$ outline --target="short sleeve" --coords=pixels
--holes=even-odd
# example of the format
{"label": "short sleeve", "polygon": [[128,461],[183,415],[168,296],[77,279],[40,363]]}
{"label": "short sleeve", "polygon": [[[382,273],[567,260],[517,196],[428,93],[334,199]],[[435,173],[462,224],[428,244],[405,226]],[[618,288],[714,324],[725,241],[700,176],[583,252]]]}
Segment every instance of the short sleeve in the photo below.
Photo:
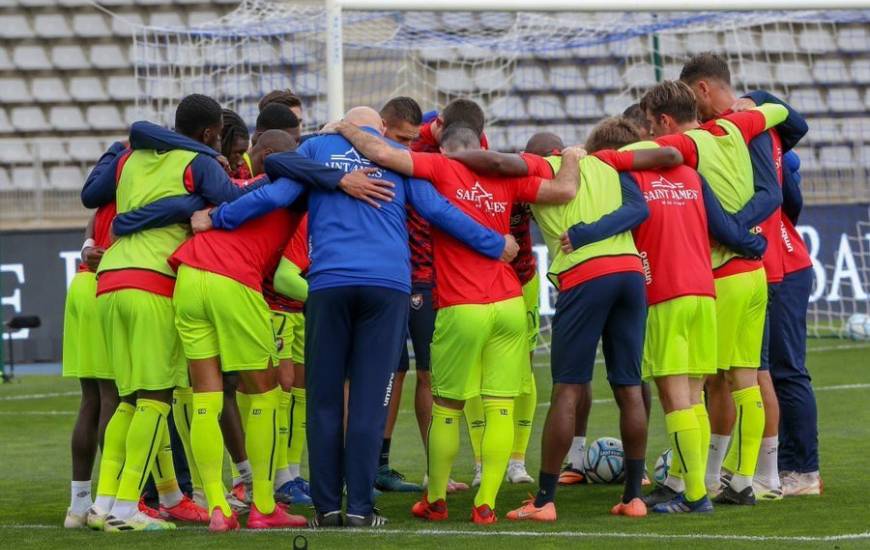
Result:
{"label": "short sleeve", "polygon": [[554,176],[553,168],[547,160],[541,156],[530,153],[521,153],[521,156],[525,162],[528,168],[527,176],[535,176],[547,179],[552,179]]}
{"label": "short sleeve", "polygon": [[536,201],[540,187],[544,180],[536,176],[530,176],[522,178],[515,178],[509,181],[514,193],[514,202],[525,203],[532,203]]}
{"label": "short sleeve", "polygon": [[683,157],[685,166],[697,169],[698,163],[698,158],[697,147],[692,139],[684,134],[670,134],[672,135],[663,136],[655,140],[660,146],[665,147],[669,146],[677,149]]}
{"label": "short sleeve", "polygon": [[634,160],[634,151],[601,150],[594,153],[593,155],[600,160],[618,171],[627,171],[632,168]]}
{"label": "short sleeve", "polygon": [[413,177],[427,180],[435,182],[435,176],[440,170],[444,168],[447,163],[447,158],[438,153],[410,152],[411,158],[413,165]]}

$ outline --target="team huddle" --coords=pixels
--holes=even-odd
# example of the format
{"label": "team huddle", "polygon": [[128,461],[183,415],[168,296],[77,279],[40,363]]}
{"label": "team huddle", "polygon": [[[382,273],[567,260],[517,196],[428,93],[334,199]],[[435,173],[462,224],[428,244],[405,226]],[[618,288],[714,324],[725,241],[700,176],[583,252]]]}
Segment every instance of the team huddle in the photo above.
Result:
{"label": "team huddle", "polygon": [[[736,98],[725,60],[703,53],[686,62],[679,79],[651,87],[623,116],[607,118],[594,127],[581,148],[545,131],[534,135],[519,155],[488,151],[483,110],[470,99],[453,100],[439,113],[423,113],[413,98],[393,97],[379,110],[357,106],[316,134],[300,135],[304,105],[287,89],[263,96],[253,135],[240,117],[205,95],[185,96],[176,109],[174,131],[144,121],[132,124],[128,143],[116,143],[101,157],[83,185],[82,203],[97,210],[87,228],[80,269],[66,296],[63,375],[79,378],[83,397],[72,440],[73,478],[65,525],[113,532],[174,529],[176,521],[207,524],[213,532],[246,528],[381,527],[387,521],[374,506],[379,491],[421,492],[410,513],[426,521],[448,520],[448,494],[470,487],[452,478],[464,415],[474,455],[472,523],[494,524],[501,483],[535,483],[524,461],[537,405],[532,360],[539,337],[539,285],[530,229],[534,220],[551,254],[546,276],[558,291],[551,341],[552,394],[543,431],[537,494],[504,516],[513,521],[556,521],[556,488],[587,482],[583,456],[598,343],[619,412],[624,458],[624,491],[610,513],[625,516],[712,512],[715,505],[749,505],[786,496],[820,493],[815,400],[805,364],[806,312],[812,281],[811,260],[795,227],[801,208],[799,159],[790,151],[809,130],[800,113],[763,90]],[[421,484],[411,483],[389,465],[391,439],[409,361],[408,337],[415,353],[414,408],[428,467]],[[666,479],[645,495],[645,461],[652,383],[657,389],[674,460]],[[173,445],[189,466],[192,493],[182,492],[173,464]],[[153,509],[142,496],[152,478],[160,503]],[[96,497],[90,496],[97,445],[101,448]],[[223,482],[224,454],[230,455],[232,487]],[[309,481],[300,468],[307,445]],[[313,505],[312,518],[298,514]]]}

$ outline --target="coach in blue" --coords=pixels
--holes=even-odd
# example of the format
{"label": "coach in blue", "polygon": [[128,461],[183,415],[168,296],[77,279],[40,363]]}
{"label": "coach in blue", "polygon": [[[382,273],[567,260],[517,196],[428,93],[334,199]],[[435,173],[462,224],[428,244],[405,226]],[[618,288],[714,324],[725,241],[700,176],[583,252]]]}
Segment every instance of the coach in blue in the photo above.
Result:
{"label": "coach in blue", "polygon": [[[305,141],[296,153],[345,172],[366,168],[377,169],[369,176],[392,183],[389,200],[364,202],[341,193],[310,189],[308,200],[311,266],[308,274],[309,296],[306,305],[305,372],[307,389],[307,423],[311,492],[316,511],[312,527],[381,526],[387,521],[374,510],[373,491],[392,380],[406,333],[411,278],[405,204],[409,203],[430,222],[482,254],[496,259],[516,252],[515,241],[483,227],[452,206],[426,182],[407,178],[374,166],[339,135],[323,135]],[[212,211],[211,216],[215,228],[232,228],[273,208],[286,206],[299,191],[285,178],[298,179],[299,164],[285,154],[276,153],[266,158],[265,169],[273,183]],[[383,120],[375,110],[359,106],[347,113],[346,119],[372,133],[383,135]],[[346,432],[344,426],[344,383],[349,383]],[[347,488],[346,520],[341,514],[343,485]]]}

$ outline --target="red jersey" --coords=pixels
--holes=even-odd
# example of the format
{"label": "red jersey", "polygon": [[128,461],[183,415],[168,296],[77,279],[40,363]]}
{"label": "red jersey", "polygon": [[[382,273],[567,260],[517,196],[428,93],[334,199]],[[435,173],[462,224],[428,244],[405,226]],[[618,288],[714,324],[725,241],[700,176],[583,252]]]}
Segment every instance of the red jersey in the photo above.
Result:
{"label": "red jersey", "polygon": [[[644,197],[650,212],[648,219],[633,230],[634,239],[641,258],[646,285],[648,305],[652,305],[683,296],[715,296],[706,212],[703,199],[701,179],[696,171],[686,166],[679,166],[668,170],[629,172],[632,178],[638,186]],[[631,166],[622,164],[618,155],[615,151],[598,151],[595,156],[619,171],[626,171]]]}
{"label": "red jersey", "polygon": [[[93,238],[98,248],[108,249],[111,244],[111,227],[116,214],[116,203],[113,201],[98,208],[95,213],[93,227]],[[91,271],[85,263],[80,263],[77,271]]]}
{"label": "red jersey", "polygon": [[[431,181],[438,191],[457,207],[476,221],[502,234],[510,232],[511,206],[517,202],[533,202],[536,198],[542,179],[537,177],[511,178],[489,178],[475,174],[458,161],[451,160],[439,154],[411,153],[414,166],[413,176]],[[437,308],[461,304],[486,304],[520,296],[522,292],[517,276],[511,267],[503,262],[482,256],[440,231],[432,230],[435,241],[434,259],[437,293]]]}
{"label": "red jersey", "polygon": [[793,224],[787,216],[781,216],[781,241],[782,247],[783,269],[784,275],[796,272],[812,266],[812,260],[810,256],[805,243]]}
{"label": "red jersey", "polygon": [[[518,254],[511,264],[520,281],[521,285],[526,285],[537,273],[537,261],[533,251],[533,242],[530,229],[532,215],[531,210],[527,204],[515,204],[511,214],[511,233],[517,241],[519,248]],[[541,157],[526,153],[520,153],[529,168],[527,175],[550,179],[554,177],[551,165]]]}
{"label": "red jersey", "polygon": [[[310,265],[309,248],[309,240],[307,228],[307,213],[300,213],[298,224],[295,231],[286,244],[281,257],[290,261],[300,268],[303,277],[307,272]],[[263,295],[271,309],[275,311],[302,312],[304,304],[299,301],[291,299],[275,290],[273,283],[273,273],[269,273],[263,283]]]}

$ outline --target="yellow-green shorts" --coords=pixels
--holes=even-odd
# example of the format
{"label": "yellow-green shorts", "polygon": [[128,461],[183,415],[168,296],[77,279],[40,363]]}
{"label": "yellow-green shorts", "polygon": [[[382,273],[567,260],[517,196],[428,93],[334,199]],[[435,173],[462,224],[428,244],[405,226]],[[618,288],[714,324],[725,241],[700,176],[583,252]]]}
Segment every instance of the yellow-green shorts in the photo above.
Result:
{"label": "yellow-green shorts", "polygon": [[643,379],[647,379],[669,376],[686,375],[697,377],[716,373],[717,367],[716,356],[717,352],[716,341],[716,306],[714,298],[707,296],[683,296],[653,305],[648,308],[642,368]]}
{"label": "yellow-green shorts", "polygon": [[290,360],[296,364],[304,364],[305,320],[303,312],[285,312],[272,310],[272,322],[277,348],[277,356],[279,360]]}
{"label": "yellow-green shorts", "polygon": [[160,390],[189,386],[187,370],[178,334],[175,328],[172,299],[149,292],[135,289],[123,289],[101,295],[97,298],[99,314],[104,328],[109,360],[112,365],[119,394],[124,397],[138,390]]}
{"label": "yellow-green shorts", "polygon": [[761,363],[761,353],[768,295],[766,276],[763,267],[753,271],[716,279],[715,284],[716,291],[717,345],[717,368],[726,371],[732,367],[759,368]]}
{"label": "yellow-green shorts", "polygon": [[96,276],[93,272],[81,271],[75,275],[68,290],[65,303],[64,318],[62,373],[64,377],[107,379],[114,379],[114,374],[108,358],[107,346],[98,309],[96,293],[97,285]]}
{"label": "yellow-green shorts", "polygon": [[277,366],[277,352],[270,310],[262,294],[230,278],[182,264],[179,269],[173,299],[175,306],[175,322],[187,359],[194,360],[220,357],[222,370],[226,372],[249,370],[262,370],[272,365]]}
{"label": "yellow-green shorts", "polygon": [[[540,279],[536,271],[533,278],[528,281],[522,286],[523,296],[523,300],[526,310],[527,332],[527,336],[529,348],[529,353],[533,353],[537,347],[540,330],[540,293]],[[521,389],[521,394],[527,394],[533,391],[532,377],[534,376],[531,363],[527,376],[524,378]]]}
{"label": "yellow-green shorts", "polygon": [[520,394],[523,383],[530,372],[525,308],[522,298],[518,297],[489,304],[472,304],[451,306],[439,309],[437,313],[431,351],[432,358],[431,371],[433,395],[447,399],[466,400],[479,395],[498,397],[514,397]]}

